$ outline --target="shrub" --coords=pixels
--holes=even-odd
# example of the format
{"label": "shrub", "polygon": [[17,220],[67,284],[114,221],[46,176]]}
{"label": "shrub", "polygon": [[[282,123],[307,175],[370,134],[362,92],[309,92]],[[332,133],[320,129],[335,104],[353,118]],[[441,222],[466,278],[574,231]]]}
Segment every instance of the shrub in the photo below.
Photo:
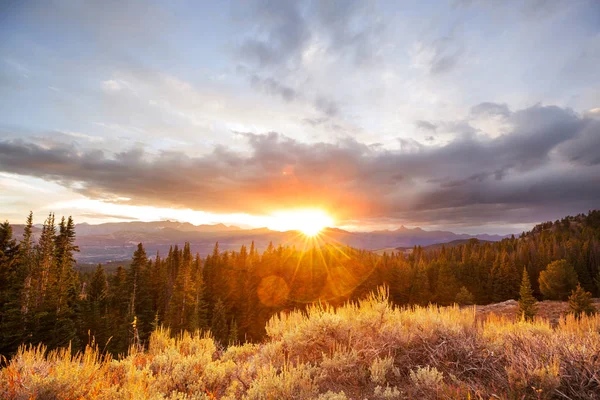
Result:
{"label": "shrub", "polygon": [[68,399],[75,398],[98,399],[132,398],[155,399],[312,399],[329,400],[419,398],[574,398],[597,399],[600,387],[600,315],[567,315],[554,327],[544,320],[526,321],[491,316],[484,321],[477,321],[473,308],[435,307],[397,308],[387,301],[387,292],[383,289],[364,300],[336,308],[322,305],[311,306],[307,312],[293,312],[276,316],[268,322],[269,339],[261,344],[235,345],[223,350],[207,335],[201,333],[173,335],[168,330],[159,328],[151,336],[148,351],[135,350],[120,360],[104,357],[93,347],[81,354],[71,355],[69,348],[48,353],[43,346],[23,348],[0,369],[0,399]]}

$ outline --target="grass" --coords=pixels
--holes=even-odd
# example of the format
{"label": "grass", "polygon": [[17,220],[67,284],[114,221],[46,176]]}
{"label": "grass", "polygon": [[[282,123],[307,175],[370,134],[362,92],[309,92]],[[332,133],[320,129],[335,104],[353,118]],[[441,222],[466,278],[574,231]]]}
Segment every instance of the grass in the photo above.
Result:
{"label": "grass", "polygon": [[43,346],[24,348],[0,370],[0,399],[115,399],[319,399],[323,400],[360,399],[491,399],[596,399],[600,396],[600,316],[596,315],[579,319],[567,315],[554,324],[542,319],[526,322],[491,314],[484,320],[476,316],[475,308],[435,307],[398,308],[389,304],[385,290],[381,289],[365,300],[335,308],[325,305],[314,305],[305,312],[296,311],[275,316],[267,324],[268,339],[263,344],[248,344],[219,348],[208,333],[186,333],[173,337],[167,329],[159,329],[153,333],[146,351],[138,351],[132,348],[127,356],[117,360],[102,356],[91,346],[82,354],[71,356],[69,349],[47,353]]}

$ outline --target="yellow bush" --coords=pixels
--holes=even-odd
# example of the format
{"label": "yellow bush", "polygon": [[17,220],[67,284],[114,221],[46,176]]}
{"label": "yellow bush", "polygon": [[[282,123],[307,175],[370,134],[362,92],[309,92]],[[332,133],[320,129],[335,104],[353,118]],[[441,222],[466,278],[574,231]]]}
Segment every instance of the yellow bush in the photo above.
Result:
{"label": "yellow bush", "polygon": [[312,305],[306,312],[294,311],[275,316],[267,324],[268,339],[263,343],[232,346],[224,350],[217,347],[210,334],[199,332],[174,335],[167,329],[159,328],[151,335],[146,352],[133,347],[127,356],[119,360],[104,357],[92,346],[81,354],[71,355],[70,348],[47,353],[43,346],[23,347],[0,371],[0,399],[116,399],[316,399],[325,400],[423,398],[600,398],[600,316],[565,317],[555,327],[545,320],[515,321],[493,316],[482,322],[476,321],[474,308],[395,307],[388,302],[386,289],[381,289],[365,300],[335,308],[325,304]]}

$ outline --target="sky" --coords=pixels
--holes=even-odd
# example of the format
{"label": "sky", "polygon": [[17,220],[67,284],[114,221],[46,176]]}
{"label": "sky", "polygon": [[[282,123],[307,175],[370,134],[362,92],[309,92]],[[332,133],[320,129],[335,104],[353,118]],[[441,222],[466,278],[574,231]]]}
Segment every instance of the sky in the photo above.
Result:
{"label": "sky", "polygon": [[473,233],[518,233],[538,223],[600,207],[600,2],[596,0],[298,1],[277,0],[209,1],[106,1],[54,0],[21,2],[11,0],[0,2],[0,218],[21,224],[31,209],[39,223],[49,211],[87,223],[171,219],[254,227],[266,225],[275,216],[302,209],[323,210],[338,226],[353,230],[393,229],[401,225]]}

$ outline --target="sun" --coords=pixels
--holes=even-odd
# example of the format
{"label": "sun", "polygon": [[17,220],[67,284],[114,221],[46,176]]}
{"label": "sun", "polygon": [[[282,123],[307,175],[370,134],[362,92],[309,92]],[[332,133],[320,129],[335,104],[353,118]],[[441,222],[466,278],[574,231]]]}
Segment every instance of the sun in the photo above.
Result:
{"label": "sun", "polygon": [[332,217],[322,210],[316,209],[304,209],[302,210],[282,211],[273,214],[273,222],[271,225],[271,229],[282,230],[296,230],[301,232],[305,235],[311,237],[318,235],[323,229],[329,226],[333,226],[334,222]]}

